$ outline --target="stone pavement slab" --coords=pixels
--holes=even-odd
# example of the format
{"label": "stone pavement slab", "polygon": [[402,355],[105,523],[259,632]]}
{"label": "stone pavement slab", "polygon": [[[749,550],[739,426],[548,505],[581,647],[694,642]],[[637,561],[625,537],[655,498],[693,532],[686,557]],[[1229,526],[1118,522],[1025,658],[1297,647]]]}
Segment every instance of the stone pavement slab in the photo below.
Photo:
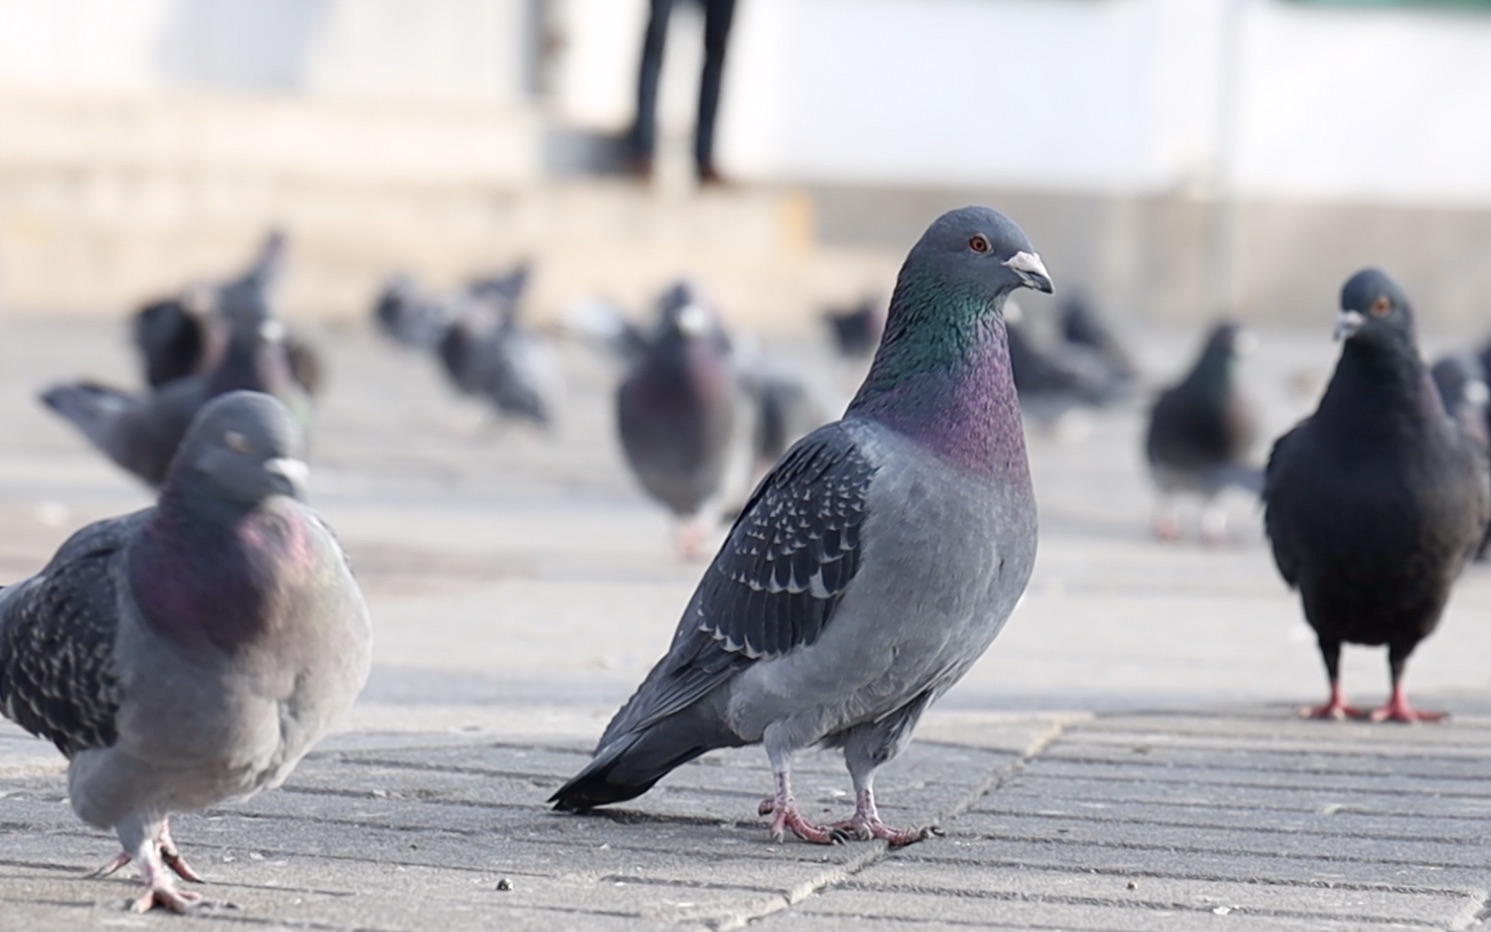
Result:
{"label": "stone pavement slab", "polygon": [[[1415,701],[1455,713],[1446,725],[1409,727],[1298,722],[1294,707],[1323,697],[1323,675],[1312,637],[1270,563],[1253,502],[1230,501],[1234,544],[1212,549],[1156,543],[1147,536],[1149,498],[1137,452],[1142,405],[1108,412],[1075,442],[1030,430],[1043,537],[1035,578],[997,645],[924,720],[914,743],[877,781],[888,820],[941,825],[947,835],[895,852],[878,843],[829,848],[771,843],[755,807],[771,781],[759,748],[707,755],[631,803],[586,818],[551,813],[542,800],[580,766],[601,730],[662,649],[701,570],[673,559],[666,520],[639,497],[622,467],[609,416],[614,366],[578,347],[563,350],[570,391],[556,436],[492,427],[478,409],[451,400],[432,365],[354,331],[323,330],[331,387],[318,411],[312,498],[346,543],[375,615],[374,675],[359,705],[280,790],[178,819],[177,838],[207,878],[206,896],[233,903],[186,918],[124,913],[135,879],[84,877],[114,852],[114,840],[77,822],[66,803],[62,758],[48,745],[0,723],[0,932],[143,928],[376,930],[735,928],[1250,930],[1471,929],[1491,913],[1491,674],[1491,570],[1472,566],[1458,586],[1442,627],[1409,665]],[[85,374],[129,385],[134,379],[119,326],[6,318],[0,341],[0,583],[34,572],[78,524],[143,505],[144,492],[90,452],[32,398],[48,380]],[[1332,349],[1323,333],[1264,335],[1268,426],[1284,427],[1310,404],[1281,386],[1328,372]],[[816,816],[847,812],[850,784],[836,755],[808,754],[799,763],[798,798]],[[1345,683],[1359,702],[1377,701],[1387,689],[1384,652],[1358,649],[1344,655]],[[1143,348],[1151,372],[1173,370],[1190,335],[1161,335]],[[785,346],[806,369],[837,371],[809,348]]]}

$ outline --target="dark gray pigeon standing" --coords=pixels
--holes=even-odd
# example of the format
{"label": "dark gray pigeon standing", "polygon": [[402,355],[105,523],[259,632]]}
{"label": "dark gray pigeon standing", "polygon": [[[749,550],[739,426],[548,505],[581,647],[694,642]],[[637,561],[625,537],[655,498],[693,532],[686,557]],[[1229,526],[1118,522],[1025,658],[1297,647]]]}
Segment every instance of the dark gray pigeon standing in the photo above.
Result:
{"label": "dark gray pigeon standing", "polygon": [[[764,743],[774,773],[775,793],[759,807],[779,840],[789,831],[815,844],[872,836],[900,846],[927,837],[929,829],[895,829],[880,821],[871,785],[876,769],[903,749],[922,713],[982,656],[1016,605],[1035,563],[1037,522],[1021,420],[1007,355],[1002,307],[1009,292],[1024,286],[1050,292],[1051,281],[1025,235],[1008,217],[987,208],[967,207],[940,216],[912,249],[899,275],[881,345],[859,392],[842,418],[798,442],[758,487],[688,604],[668,651],[605,730],[592,761],[550,798],[560,810],[583,810],[640,796],[671,770],[713,748]],[[790,781],[793,754],[814,745],[842,747],[857,797],[854,816],[834,825],[813,824],[796,807]]]}
{"label": "dark gray pigeon standing", "polygon": [[676,537],[677,552],[687,560],[699,556],[706,536],[717,525],[727,503],[738,503],[748,489],[754,457],[756,409],[734,365],[731,342],[711,303],[693,284],[681,283],[668,290],[658,299],[659,321],[650,343],[618,387],[616,404],[618,431],[625,458],[645,491],[668,508],[680,521]]}
{"label": "dark gray pigeon standing", "polygon": [[168,817],[279,785],[358,695],[370,669],[370,621],[363,599],[332,531],[303,502],[304,465],[299,432],[283,405],[261,393],[237,392],[212,400],[194,422],[153,508],[86,526],[71,537],[38,575],[0,590],[0,711],[20,726],[53,742],[69,760],[69,797],[82,821],[117,833],[124,851],[99,873],[109,873],[133,861],[147,886],[133,908],[186,910],[201,897],[177,888],[166,868],[190,882],[200,879],[181,856],[169,832]]}
{"label": "dark gray pigeon standing", "polygon": [[[1371,268],[1354,274],[1342,288],[1337,334],[1346,338],[1336,369],[1315,413],[1276,441],[1264,477],[1265,526],[1281,576],[1300,593],[1306,619],[1316,633],[1332,691],[1326,704],[1302,710],[1301,715],[1324,718],[1363,717],[1407,722],[1439,720],[1443,714],[1411,708],[1402,681],[1406,661],[1419,643],[1436,628],[1455,580],[1491,522],[1491,492],[1482,453],[1447,416],[1418,351],[1413,314],[1403,290],[1382,272]],[[1347,705],[1339,680],[1339,654],[1343,643],[1387,645],[1392,688],[1389,702],[1369,714]]]}
{"label": "dark gray pigeon standing", "polygon": [[1258,415],[1255,405],[1238,384],[1237,370],[1241,355],[1246,352],[1250,336],[1233,322],[1220,322],[1210,331],[1199,358],[1187,375],[1177,384],[1161,392],[1151,410],[1145,442],[1145,454],[1150,473],[1163,498],[1155,524],[1156,535],[1173,540],[1180,536],[1180,523],[1172,499],[1178,493],[1198,494],[1203,498],[1202,533],[1209,539],[1219,539],[1225,532],[1225,512],[1215,506],[1216,497],[1229,486],[1241,487],[1255,494],[1261,490],[1262,473],[1246,459],[1258,437]]}
{"label": "dark gray pigeon standing", "polygon": [[250,390],[270,393],[291,407],[304,428],[309,419],[309,403],[291,376],[283,342],[286,333],[282,324],[251,308],[241,308],[230,316],[228,346],[214,370],[178,378],[141,397],[87,381],[48,388],[41,396],[41,401],[76,426],[92,444],[117,464],[155,487],[164,481],[168,467],[196,413],[211,399],[231,391]]}

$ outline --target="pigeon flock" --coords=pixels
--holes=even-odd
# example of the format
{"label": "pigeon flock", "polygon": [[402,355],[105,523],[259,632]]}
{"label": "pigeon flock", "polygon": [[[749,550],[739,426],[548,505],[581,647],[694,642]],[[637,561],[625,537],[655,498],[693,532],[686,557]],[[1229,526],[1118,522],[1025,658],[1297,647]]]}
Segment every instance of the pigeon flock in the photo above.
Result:
{"label": "pigeon flock", "polygon": [[[548,797],[555,810],[580,812],[640,797],[676,768],[716,748],[763,745],[774,782],[759,809],[776,841],[915,843],[937,833],[933,826],[887,826],[876,807],[874,773],[906,747],[922,715],[984,655],[1021,599],[1035,563],[1039,527],[1025,429],[1059,426],[1073,415],[1133,404],[1144,393],[1142,368],[1090,302],[1072,293],[1047,317],[1020,312],[1012,293],[1056,291],[1036,248],[1009,216],[970,206],[938,216],[907,254],[887,303],[872,299],[822,315],[826,333],[845,365],[868,364],[847,407],[728,327],[719,302],[690,278],[667,284],[642,323],[606,300],[573,305],[559,330],[533,326],[522,313],[534,266],[527,261],[444,292],[399,272],[373,300],[372,325],[410,358],[426,354],[456,393],[541,436],[563,429],[564,391],[557,341],[577,338],[614,362],[614,439],[640,493],[673,516],[679,557],[702,560],[723,533],[661,657],[603,731],[590,762]],[[278,317],[290,239],[273,230],[244,272],[151,301],[130,321],[144,382],[136,392],[84,380],[48,386],[39,398],[101,454],[155,491],[153,507],[79,528],[32,577],[0,587],[0,712],[66,756],[70,804],[84,823],[116,832],[123,850],[100,873],[134,864],[145,886],[132,908],[187,911],[202,899],[176,881],[200,882],[171,835],[169,817],[278,786],[354,701],[370,673],[371,619],[340,542],[304,497],[313,406],[327,374],[319,353]],[[1317,637],[1331,692],[1303,717],[1427,723],[1443,715],[1410,706],[1403,680],[1407,659],[1438,624],[1459,574],[1491,541],[1491,397],[1485,382],[1491,347],[1424,362],[1408,295],[1383,272],[1367,268],[1345,281],[1335,325],[1340,357],[1315,411],[1275,441],[1265,464],[1254,458],[1264,427],[1240,363],[1254,341],[1237,321],[1216,322],[1181,379],[1154,392],[1137,452],[1157,492],[1156,537],[1184,537],[1176,498],[1198,498],[1202,540],[1225,543],[1224,492],[1256,497],[1274,562]],[[813,821],[792,797],[793,757],[812,746],[843,749],[855,810],[840,822]],[[1391,698],[1371,712],[1347,704],[1337,664],[1343,643],[1387,646]]]}

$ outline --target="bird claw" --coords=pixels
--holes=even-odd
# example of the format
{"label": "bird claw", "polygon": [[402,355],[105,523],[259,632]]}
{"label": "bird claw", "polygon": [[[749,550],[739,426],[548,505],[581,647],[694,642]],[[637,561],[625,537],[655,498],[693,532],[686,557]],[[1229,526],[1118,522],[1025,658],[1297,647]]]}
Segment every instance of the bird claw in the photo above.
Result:
{"label": "bird claw", "polygon": [[[779,807],[773,801],[769,810],[761,812],[763,814],[775,813],[771,828],[771,838],[778,843],[784,843],[788,828],[799,838],[812,844],[835,845],[842,844],[849,839],[834,826],[821,826],[808,821],[799,813],[794,805]],[[767,804],[764,800],[760,809],[766,809]]]}
{"label": "bird claw", "polygon": [[1350,720],[1359,720],[1368,718],[1370,713],[1364,710],[1338,702],[1332,701],[1320,706],[1309,706],[1301,707],[1298,711],[1298,717],[1306,719],[1343,721]]}
{"label": "bird claw", "polygon": [[175,848],[161,851],[161,857],[163,864],[184,880],[195,883],[200,883],[204,882],[202,878],[185,860]]}
{"label": "bird claw", "polygon": [[99,878],[106,877],[111,875],[130,863],[133,859],[128,852],[122,852],[87,876],[91,878]]}
{"label": "bird claw", "polygon": [[1427,723],[1441,722],[1448,717],[1448,713],[1442,712],[1416,709],[1406,704],[1390,703],[1371,711],[1367,716],[1373,723],[1392,722],[1410,724],[1422,722]]}
{"label": "bird claw", "polygon": [[176,913],[184,913],[188,912],[203,902],[202,896],[196,892],[178,890],[168,883],[156,883],[148,887],[146,891],[131,904],[131,911],[138,913],[146,913],[159,906]]}
{"label": "bird claw", "polygon": [[859,814],[846,820],[827,827],[834,832],[843,835],[846,840],[851,839],[866,841],[873,839],[885,840],[891,847],[901,847],[921,841],[933,836],[942,834],[941,830],[929,825],[911,829],[898,829],[887,825],[877,817],[867,818]]}

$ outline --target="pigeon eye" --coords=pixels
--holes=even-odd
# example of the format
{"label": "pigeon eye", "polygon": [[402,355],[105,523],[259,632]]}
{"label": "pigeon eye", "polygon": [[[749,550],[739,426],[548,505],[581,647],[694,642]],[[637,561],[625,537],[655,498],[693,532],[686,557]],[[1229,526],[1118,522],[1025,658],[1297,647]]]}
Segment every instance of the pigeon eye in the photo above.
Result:
{"label": "pigeon eye", "polygon": [[976,253],[981,254],[986,254],[991,250],[991,246],[987,238],[982,234],[976,234],[969,239],[969,248]]}
{"label": "pigeon eye", "polygon": [[1387,296],[1379,296],[1373,303],[1369,310],[1371,316],[1380,318],[1388,314],[1391,309],[1391,302]]}
{"label": "pigeon eye", "polygon": [[234,431],[229,431],[223,436],[224,444],[231,450],[240,454],[247,454],[249,451],[249,443],[246,437],[241,433]]}

